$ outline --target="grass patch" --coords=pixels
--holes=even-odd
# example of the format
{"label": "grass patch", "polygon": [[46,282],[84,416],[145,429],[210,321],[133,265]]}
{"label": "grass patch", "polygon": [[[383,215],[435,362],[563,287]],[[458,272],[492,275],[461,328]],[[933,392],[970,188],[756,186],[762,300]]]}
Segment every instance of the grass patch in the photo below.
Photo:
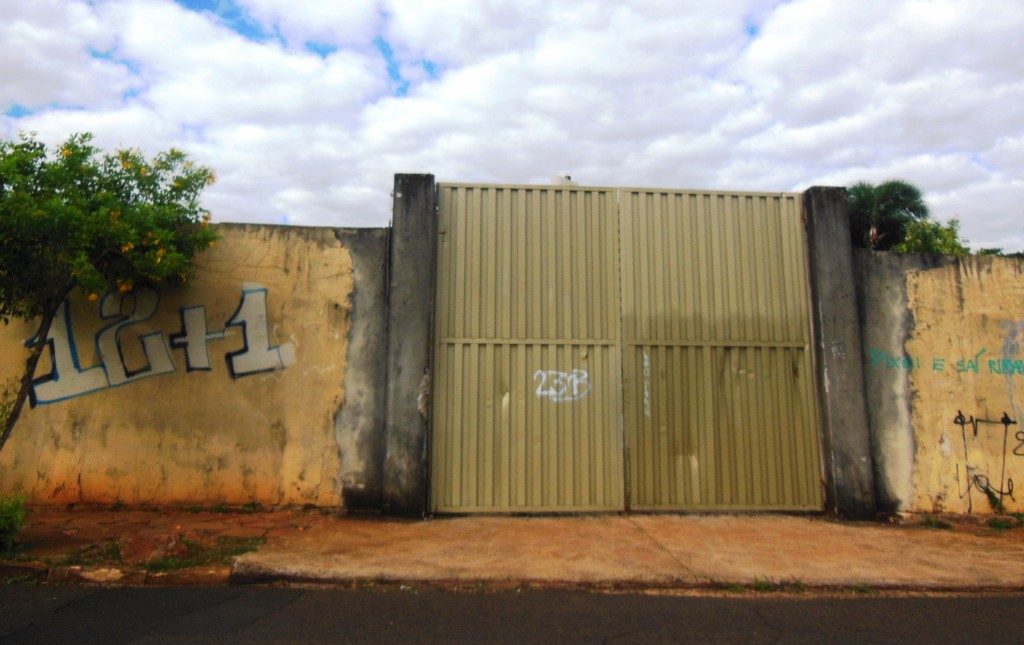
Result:
{"label": "grass patch", "polygon": [[102,543],[90,545],[68,554],[55,558],[46,558],[45,561],[49,564],[57,566],[83,566],[120,565],[122,561],[118,541],[113,540]]}
{"label": "grass patch", "polygon": [[214,513],[218,513],[223,514],[229,512],[228,508],[223,504],[217,504],[212,507],[211,510]]}
{"label": "grass patch", "polygon": [[775,581],[769,578],[756,578],[749,588],[758,593],[802,593],[806,590],[806,586],[801,582],[797,580],[779,581]]}
{"label": "grass patch", "polygon": [[37,577],[31,574],[22,575],[7,577],[2,580],[2,583],[6,585],[25,584],[38,584],[38,581]]}
{"label": "grass patch", "polygon": [[850,589],[853,593],[860,595],[874,595],[878,593],[878,589],[870,585],[866,584],[857,584],[851,586]]}
{"label": "grass patch", "polygon": [[264,540],[258,537],[242,537],[220,536],[214,544],[209,546],[187,539],[182,540],[186,547],[186,553],[180,556],[169,556],[153,560],[142,565],[145,570],[152,572],[165,572],[194,567],[226,564],[230,563],[231,558],[256,549]]}
{"label": "grass patch", "polygon": [[991,528],[998,531],[1014,528],[1019,526],[1019,522],[1014,520],[1003,518],[992,518],[987,521],[987,525]]}
{"label": "grass patch", "polygon": [[922,527],[941,530],[948,530],[954,528],[951,523],[929,515],[922,520],[920,524]]}
{"label": "grass patch", "polygon": [[248,513],[253,513],[258,511],[262,508],[259,503],[255,501],[251,501],[242,505],[242,511]]}

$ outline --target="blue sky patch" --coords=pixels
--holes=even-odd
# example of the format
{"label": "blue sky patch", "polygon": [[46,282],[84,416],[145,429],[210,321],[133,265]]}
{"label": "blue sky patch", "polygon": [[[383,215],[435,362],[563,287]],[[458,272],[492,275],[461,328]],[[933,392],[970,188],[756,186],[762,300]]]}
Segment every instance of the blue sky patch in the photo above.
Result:
{"label": "blue sky patch", "polygon": [[306,50],[318,55],[322,58],[325,58],[334,52],[338,51],[338,47],[320,42],[306,41],[305,46]]}
{"label": "blue sky patch", "polygon": [[256,42],[265,42],[269,40],[283,40],[279,33],[266,31],[263,26],[233,0],[174,0],[181,6],[189,10],[197,12],[209,12],[215,14],[223,25],[249,40]]}
{"label": "blue sky patch", "polygon": [[407,95],[410,83],[402,77],[399,64],[395,58],[393,50],[388,42],[383,38],[379,36],[374,39],[374,44],[381,53],[386,62],[389,76],[396,85],[395,96],[403,96]]}
{"label": "blue sky patch", "polygon": [[35,111],[20,104],[14,104],[5,111],[5,116],[16,118],[21,118],[33,114]]}
{"label": "blue sky patch", "polygon": [[95,59],[107,61],[122,65],[128,69],[132,74],[137,75],[141,74],[141,68],[139,64],[133,61],[124,58],[120,58],[116,56],[113,49],[107,50],[101,50],[94,48],[89,48],[90,56]]}
{"label": "blue sky patch", "polygon": [[79,104],[65,104],[57,102],[53,102],[46,105],[31,107],[17,103],[11,104],[9,108],[4,112],[5,116],[16,118],[20,118],[37,114],[46,111],[84,111],[87,109],[85,105]]}
{"label": "blue sky patch", "polygon": [[745,27],[745,32],[747,36],[753,39],[757,37],[760,32],[760,28],[757,24],[752,22],[748,22]]}

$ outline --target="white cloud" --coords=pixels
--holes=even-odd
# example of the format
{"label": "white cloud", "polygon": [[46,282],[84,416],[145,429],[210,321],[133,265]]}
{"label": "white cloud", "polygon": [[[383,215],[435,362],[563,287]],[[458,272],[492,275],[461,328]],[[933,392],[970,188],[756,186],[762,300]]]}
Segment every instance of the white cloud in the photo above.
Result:
{"label": "white cloud", "polygon": [[133,83],[127,67],[101,56],[113,44],[114,33],[102,23],[85,2],[60,2],[56,0],[34,0],[30,2],[15,0],[0,0],[0,87],[0,111],[5,111],[16,105],[26,109],[37,109],[53,104],[73,105],[88,108],[106,108],[116,105]]}
{"label": "white cloud", "polygon": [[300,46],[309,41],[341,46],[365,46],[379,30],[382,19],[379,3],[373,0],[332,0],[328,2],[296,2],[292,0],[238,0],[238,4],[242,7],[269,32],[279,31],[286,40]]}
{"label": "white cloud", "polygon": [[[403,0],[298,3],[279,0],[234,0],[270,38],[255,38],[222,15],[187,10],[169,0],[113,0],[18,3],[0,0],[6,19],[0,28],[0,84],[4,108],[68,105],[0,122],[4,135],[34,128],[51,140],[88,128],[103,146],[134,145],[152,151],[176,144],[217,169],[220,180],[207,196],[218,220],[385,226],[390,216],[389,189],[395,172],[432,172],[444,180],[540,182],[566,172],[585,184],[634,185],[779,190],[901,176],[922,185],[938,218],[959,217],[972,243],[1023,249],[1024,110],[1024,58],[1018,53],[1024,23],[1024,5],[956,0],[855,3],[839,0],[775,2],[483,0],[437,3]],[[336,50],[323,57],[305,48],[311,41]],[[375,46],[377,36],[389,43],[391,62]],[[389,62],[398,67],[400,83],[389,77]]]}

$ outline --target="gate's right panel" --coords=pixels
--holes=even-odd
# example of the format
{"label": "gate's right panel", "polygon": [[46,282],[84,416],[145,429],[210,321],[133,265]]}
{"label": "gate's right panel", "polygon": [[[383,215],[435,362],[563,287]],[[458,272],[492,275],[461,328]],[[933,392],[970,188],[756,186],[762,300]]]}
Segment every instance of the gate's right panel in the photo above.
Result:
{"label": "gate's right panel", "polygon": [[822,508],[816,402],[814,394],[805,242],[798,194],[749,194],[622,189],[619,193],[622,284],[624,398],[630,508],[643,510],[730,509],[812,510]]}

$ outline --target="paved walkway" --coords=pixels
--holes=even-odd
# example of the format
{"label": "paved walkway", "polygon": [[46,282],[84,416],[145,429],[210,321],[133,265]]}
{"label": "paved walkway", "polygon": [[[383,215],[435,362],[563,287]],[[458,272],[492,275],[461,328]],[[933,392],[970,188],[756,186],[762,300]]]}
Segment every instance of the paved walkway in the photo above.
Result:
{"label": "paved walkway", "polygon": [[[835,522],[825,518],[772,515],[662,515],[551,517],[462,517],[414,521],[325,515],[313,510],[245,513],[85,510],[62,511],[37,509],[21,537],[26,546],[22,558],[47,560],[50,581],[85,581],[136,584],[165,584],[235,582],[374,582],[464,584],[493,583],[634,587],[777,586],[939,590],[962,589],[1024,590],[1024,528],[996,530],[976,522],[960,522],[947,531],[922,526]],[[168,535],[210,543],[223,536],[265,538],[258,550],[239,556],[232,565],[206,566],[190,579],[187,572],[139,574],[126,565],[96,564],[91,572],[89,564],[70,564],[72,576],[55,564],[55,555],[81,550],[99,542],[155,541]]]}
{"label": "paved walkway", "polygon": [[821,586],[934,589],[981,588],[1024,589],[1024,528],[1001,533],[971,525],[949,530],[865,524],[845,524],[818,518],[783,516],[689,516],[651,515],[539,518],[469,517],[412,522],[319,518],[300,533],[293,530],[271,531],[263,548],[238,558],[234,575],[250,579],[357,580],[558,583],[635,586],[693,586],[780,583]]}

